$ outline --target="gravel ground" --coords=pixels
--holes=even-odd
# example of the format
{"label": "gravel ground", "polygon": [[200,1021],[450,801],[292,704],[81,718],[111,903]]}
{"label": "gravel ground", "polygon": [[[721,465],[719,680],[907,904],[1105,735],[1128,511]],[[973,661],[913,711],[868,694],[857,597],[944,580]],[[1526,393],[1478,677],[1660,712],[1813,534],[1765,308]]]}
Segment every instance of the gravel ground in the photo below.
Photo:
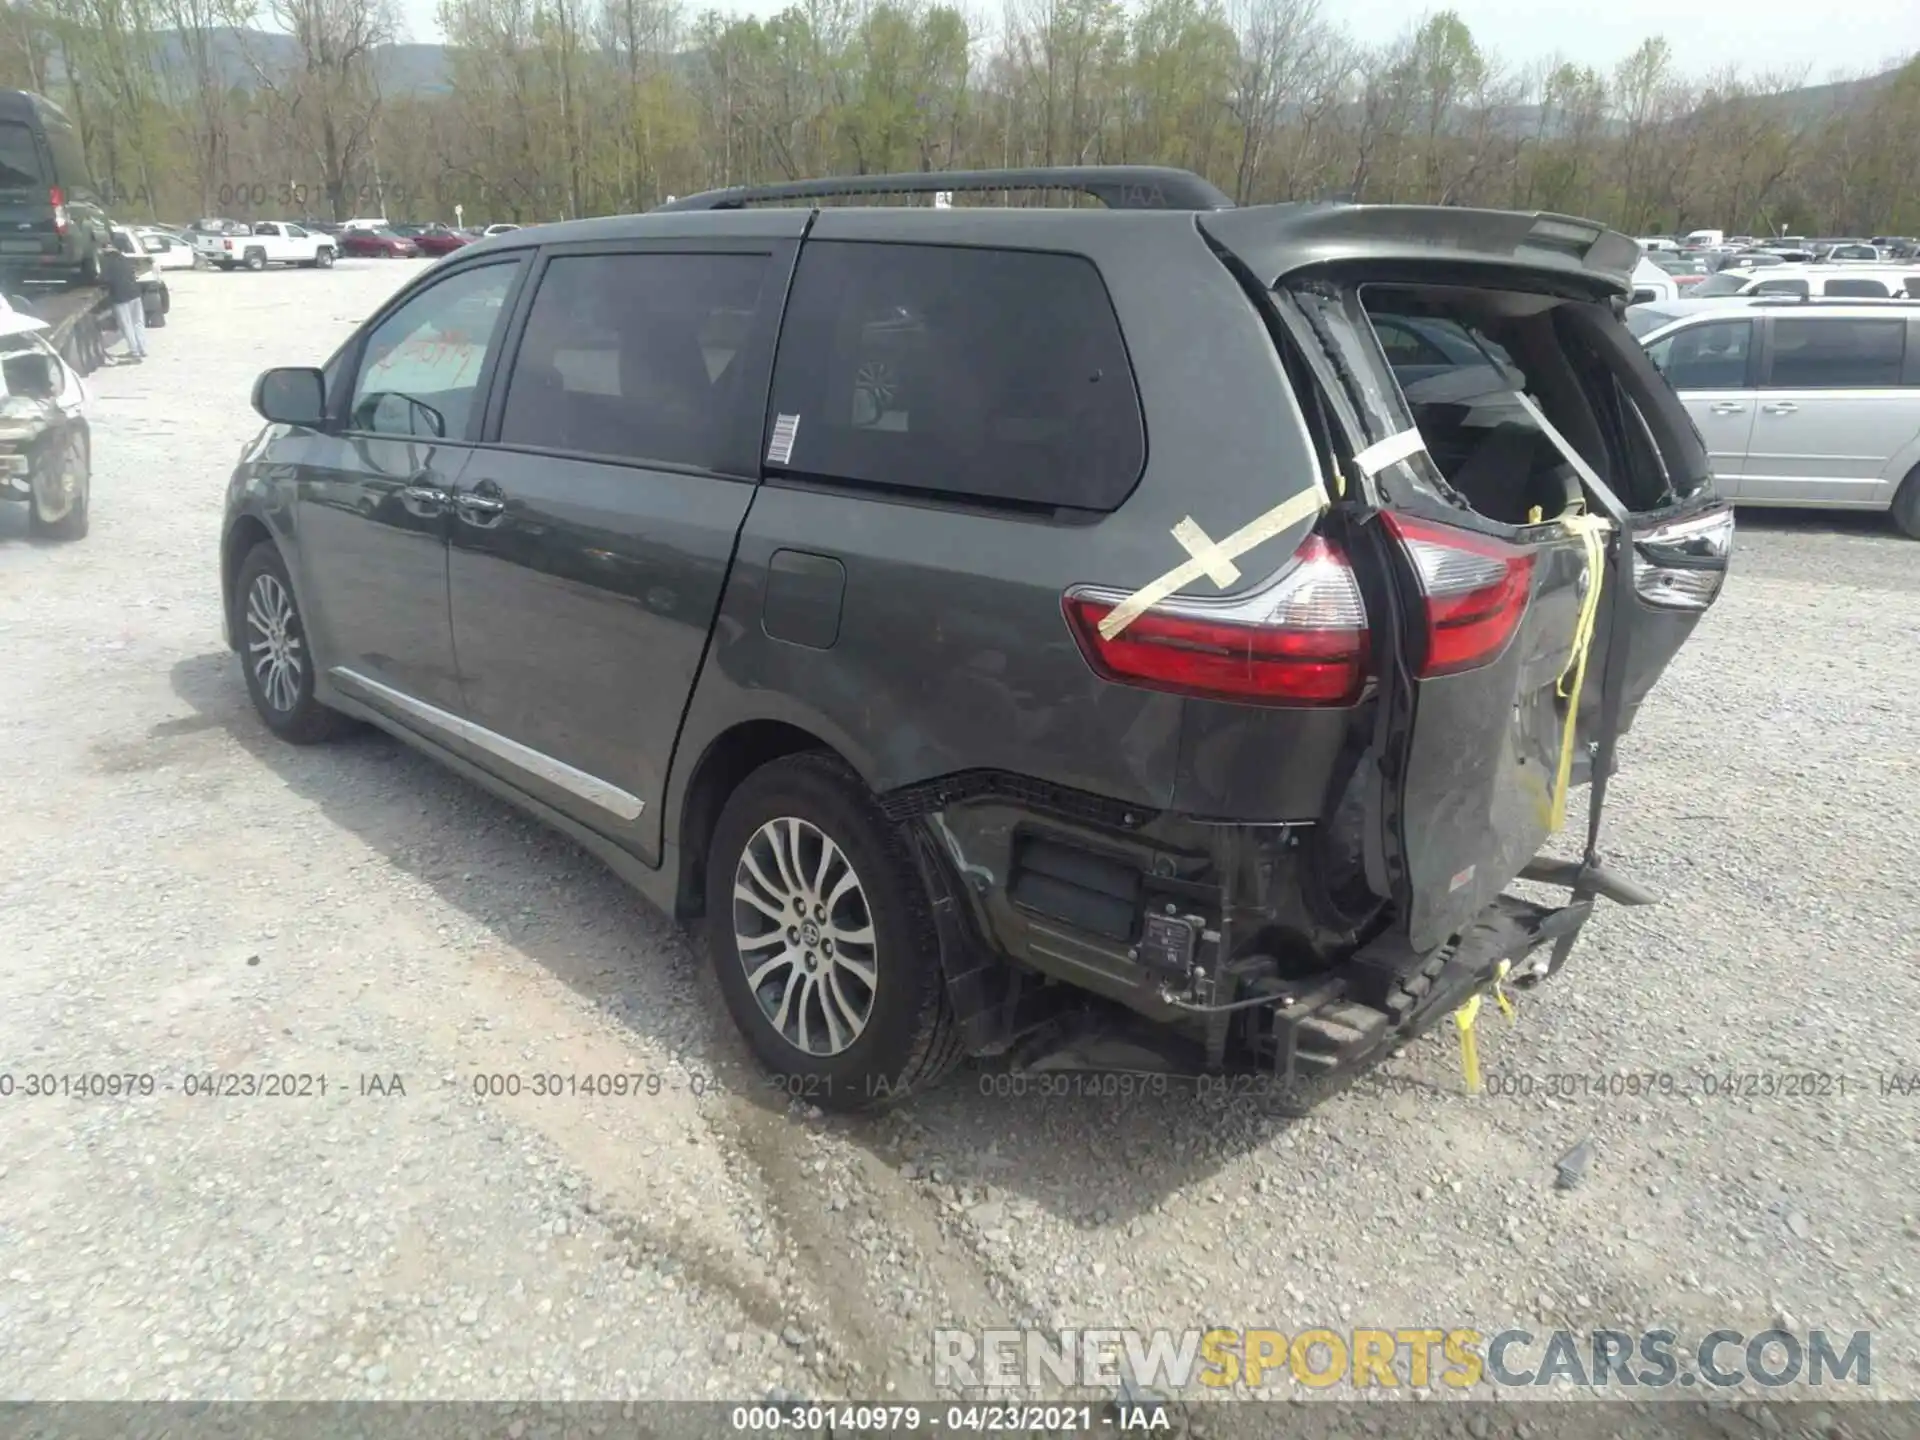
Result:
{"label": "gravel ground", "polygon": [[[274,743],[253,717],[219,629],[215,552],[225,476],[255,425],[245,399],[260,367],[321,360],[413,266],[361,261],[328,272],[171,276],[176,308],[147,365],[97,374],[93,534],[75,547],[29,545],[20,507],[0,508],[0,780],[10,865],[0,880],[0,1053],[10,1074],[152,1073],[161,1093],[127,1101],[0,1098],[0,1392],[13,1398],[564,1399],[930,1395],[929,1334],[936,1325],[1601,1327],[1874,1329],[1874,1395],[1918,1397],[1920,1102],[1882,1079],[1920,1066],[1914,854],[1920,853],[1920,550],[1873,520],[1749,518],[1728,592],[1640,716],[1611,803],[1611,854],[1667,897],[1656,909],[1602,912],[1563,978],[1521,997],[1517,1027],[1484,1026],[1492,1093],[1465,1096],[1450,1033],[1429,1038],[1306,1121],[1288,1124],[1231,1101],[1010,1096],[974,1069],[899,1114],[854,1124],[790,1106],[757,1084],[692,943],[570,844],[377,734],[306,752]],[[479,1075],[627,1072],[639,1099],[477,1097]],[[324,1096],[189,1097],[185,1077],[219,1071],[323,1076]],[[1832,1075],[1811,1094],[1704,1095],[1701,1076]],[[1558,1076],[1665,1075],[1642,1097],[1545,1094]],[[1582,1186],[1555,1191],[1554,1159],[1585,1138],[1596,1156]]]}

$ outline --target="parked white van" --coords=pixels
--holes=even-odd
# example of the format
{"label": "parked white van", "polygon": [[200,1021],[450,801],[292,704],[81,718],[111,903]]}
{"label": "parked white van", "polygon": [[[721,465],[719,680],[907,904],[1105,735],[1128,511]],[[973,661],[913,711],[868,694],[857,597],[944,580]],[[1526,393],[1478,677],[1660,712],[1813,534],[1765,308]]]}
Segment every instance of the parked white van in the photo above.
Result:
{"label": "parked white van", "polygon": [[[1689,289],[1688,298],[1705,299],[1757,294],[1869,299],[1920,298],[1920,259],[1904,266],[1876,266],[1858,263],[1801,265],[1788,264],[1751,268],[1742,266],[1728,267]],[[1635,287],[1641,283],[1636,272]]]}

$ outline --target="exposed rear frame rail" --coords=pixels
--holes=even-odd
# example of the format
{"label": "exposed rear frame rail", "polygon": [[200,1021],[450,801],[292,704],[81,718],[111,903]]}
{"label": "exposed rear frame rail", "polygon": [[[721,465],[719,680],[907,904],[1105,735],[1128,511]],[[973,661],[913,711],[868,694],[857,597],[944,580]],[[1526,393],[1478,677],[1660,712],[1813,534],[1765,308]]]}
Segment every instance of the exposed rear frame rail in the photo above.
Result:
{"label": "exposed rear frame rail", "polygon": [[710,190],[672,200],[654,208],[653,213],[740,209],[756,204],[808,199],[1001,191],[1067,191],[1095,198],[1111,209],[1140,210],[1208,211],[1235,208],[1233,200],[1203,177],[1177,167],[1098,165],[907,173],[837,177]]}

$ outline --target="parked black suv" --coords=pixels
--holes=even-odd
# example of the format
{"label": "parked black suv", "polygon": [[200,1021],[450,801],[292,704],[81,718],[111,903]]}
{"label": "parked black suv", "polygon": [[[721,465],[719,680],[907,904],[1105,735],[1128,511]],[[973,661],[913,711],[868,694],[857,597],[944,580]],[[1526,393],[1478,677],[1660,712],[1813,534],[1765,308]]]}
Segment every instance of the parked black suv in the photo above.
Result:
{"label": "parked black suv", "polygon": [[0,271],[19,278],[48,278],[93,283],[99,279],[99,256],[110,244],[110,219],[88,167],[78,131],[61,108],[44,97],[28,91],[0,90]]}
{"label": "parked black suv", "polygon": [[[558,826],[679,918],[704,914],[723,997],[764,1064],[821,1103],[858,1109],[898,1095],[972,1051],[1053,1064],[1250,1073],[1296,1109],[1495,982],[1557,971],[1596,898],[1651,899],[1600,864],[1598,829],[1616,738],[1722,584],[1733,530],[1688,417],[1618,318],[1636,243],[1582,220],[1446,208],[1296,204],[1241,208],[1185,171],[1097,168],[861,178],[708,193],[641,215],[543,226],[467,246],[403,289],[324,367],[263,374],[253,402],[269,422],[232,477],[221,558],[228,631],[265,724],[300,744],[370,720]],[[1573,787],[1593,778],[1585,863],[1536,858]],[[1110,208],[992,208],[965,202],[987,191],[1082,190]],[[821,207],[810,200],[940,190],[960,204]],[[1517,875],[1569,889],[1557,907],[1504,895]]]}

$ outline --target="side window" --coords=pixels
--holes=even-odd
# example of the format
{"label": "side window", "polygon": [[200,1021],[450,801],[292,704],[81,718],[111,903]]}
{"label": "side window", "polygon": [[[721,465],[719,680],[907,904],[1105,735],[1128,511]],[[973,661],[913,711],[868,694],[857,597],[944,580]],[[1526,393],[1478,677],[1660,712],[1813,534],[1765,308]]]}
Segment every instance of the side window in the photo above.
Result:
{"label": "side window", "polygon": [[1779,317],[1774,322],[1770,372],[1764,384],[1775,389],[1868,388],[1900,385],[1905,349],[1906,320],[1894,319],[1793,318]]}
{"label": "side window", "polygon": [[1761,282],[1744,293],[1767,294],[1787,294],[1805,297],[1809,295],[1810,289],[1808,282],[1803,279],[1770,279]]}
{"label": "side window", "polygon": [[505,300],[518,268],[516,262],[478,267],[447,277],[412,297],[377,326],[366,342],[347,421],[352,430],[412,437],[463,438],[489,349],[496,341]]}
{"label": "side window", "polygon": [[46,183],[43,174],[43,160],[33,131],[27,124],[11,121],[0,122],[0,188],[42,189]]}
{"label": "side window", "polygon": [[1051,253],[926,245],[817,241],[804,245],[783,327],[773,384],[770,465],[803,475],[984,500],[1111,511],[1133,490],[1145,463],[1144,421],[1118,319],[1097,268],[1083,257]]}
{"label": "side window", "polygon": [[[513,366],[501,421],[499,443],[572,453],[709,468],[720,462],[732,426],[743,417],[736,359],[754,320],[769,265],[767,256],[746,254],[631,253],[554,258],[539,283]],[[757,394],[747,424],[756,424],[761,413]]]}
{"label": "side window", "polygon": [[310,233],[298,225],[288,224],[283,227],[285,236],[293,238],[303,238]]}
{"label": "side window", "polygon": [[1826,296],[1852,296],[1878,298],[1888,298],[1890,294],[1888,286],[1880,280],[1868,278],[1830,278],[1824,283],[1823,292]]}
{"label": "side window", "polygon": [[1751,320],[1705,322],[1684,329],[1649,347],[1649,357],[1675,390],[1737,389],[1746,387],[1753,328]]}
{"label": "side window", "polygon": [[1397,369],[1404,367],[1447,366],[1450,362],[1446,354],[1424,339],[1408,326],[1394,319],[1375,316],[1373,322],[1384,352],[1392,365]]}

